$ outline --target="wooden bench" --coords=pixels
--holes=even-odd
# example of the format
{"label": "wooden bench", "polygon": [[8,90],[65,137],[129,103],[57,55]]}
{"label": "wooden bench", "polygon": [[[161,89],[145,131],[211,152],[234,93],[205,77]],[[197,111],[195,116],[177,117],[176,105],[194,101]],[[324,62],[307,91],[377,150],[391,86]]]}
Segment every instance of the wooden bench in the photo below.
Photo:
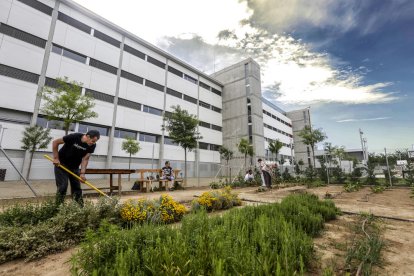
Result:
{"label": "wooden bench", "polygon": [[[162,170],[160,169],[139,169],[135,171],[136,173],[140,174],[140,178],[136,180],[140,186],[140,191],[143,192],[149,192],[152,187],[153,183],[159,182],[158,183],[158,188],[161,190],[166,190],[166,183],[171,180],[163,179],[157,179],[156,176],[160,176],[162,174]],[[177,178],[177,177],[181,170],[174,170],[174,183],[177,182],[182,184],[183,183],[183,179],[181,178]],[[150,175],[152,176],[145,177],[145,174],[155,174],[155,176]],[[153,177],[153,179],[150,178]]]}
{"label": "wooden bench", "polygon": [[[96,169],[90,168],[92,169],[87,169],[84,174],[109,174],[110,178],[109,177],[109,182],[110,186],[108,187],[99,188],[97,189],[103,190],[107,190],[109,189],[111,195],[114,191],[118,191],[118,193],[120,196],[122,191],[121,176],[123,174],[130,174],[135,173],[135,170],[121,169]],[[114,174],[118,174],[118,186],[113,185],[113,176]],[[95,190],[91,188],[86,188],[88,189],[81,189],[84,191]]]}

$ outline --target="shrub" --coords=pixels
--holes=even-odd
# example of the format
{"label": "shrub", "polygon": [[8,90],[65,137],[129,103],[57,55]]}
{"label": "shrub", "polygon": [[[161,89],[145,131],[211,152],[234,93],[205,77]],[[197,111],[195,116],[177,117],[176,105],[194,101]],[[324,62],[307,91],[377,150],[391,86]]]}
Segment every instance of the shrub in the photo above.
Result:
{"label": "shrub", "polygon": [[[0,226],[0,263],[19,258],[23,258],[26,260],[30,260],[41,257],[45,255],[63,250],[79,243],[84,237],[87,229],[97,229],[103,219],[113,223],[120,223],[119,211],[117,208],[117,201],[105,199],[101,199],[96,206],[88,201],[83,208],[74,202],[67,203],[60,205],[55,216],[43,221],[39,221],[36,225],[26,224],[18,227],[14,226]],[[34,216],[38,216],[36,212]]]}
{"label": "shrub", "polygon": [[181,220],[182,217],[187,211],[184,205],[178,203],[172,199],[172,197],[164,193],[158,200],[150,200],[142,199],[134,201],[135,200],[129,200],[120,206],[120,214],[123,221],[128,222],[139,222],[166,223],[170,223],[175,222]]}
{"label": "shrub", "polygon": [[[313,256],[313,249],[312,240],[303,227],[308,227],[312,222],[331,218],[337,211],[332,202],[319,201],[316,197],[308,195],[295,195],[284,199],[281,204],[271,204],[234,209],[220,216],[208,216],[205,211],[198,212],[185,216],[180,227],[168,227],[164,225],[155,225],[145,224],[133,227],[129,230],[123,230],[118,227],[104,224],[100,230],[96,232],[89,231],[85,242],[81,245],[81,250],[72,258],[73,270],[76,274],[95,275],[171,275],[175,274],[184,275],[303,275]],[[313,218],[309,219],[305,216],[295,216],[291,213],[285,213],[287,207],[281,208],[283,204],[298,206],[297,210],[304,211]],[[315,223],[312,232],[318,232],[323,225]]]}
{"label": "shrub", "polygon": [[35,225],[52,217],[58,212],[58,207],[55,203],[55,200],[47,200],[49,201],[34,203],[27,203],[24,205],[14,205],[8,208],[0,214],[0,226],[13,226],[17,227],[25,225]]}
{"label": "shrub", "polygon": [[197,199],[192,202],[193,209],[199,209],[202,207],[209,211],[225,209],[228,209],[234,206],[241,206],[241,201],[236,194],[231,193],[232,188],[228,186],[223,189],[218,191],[213,191],[205,192]]}

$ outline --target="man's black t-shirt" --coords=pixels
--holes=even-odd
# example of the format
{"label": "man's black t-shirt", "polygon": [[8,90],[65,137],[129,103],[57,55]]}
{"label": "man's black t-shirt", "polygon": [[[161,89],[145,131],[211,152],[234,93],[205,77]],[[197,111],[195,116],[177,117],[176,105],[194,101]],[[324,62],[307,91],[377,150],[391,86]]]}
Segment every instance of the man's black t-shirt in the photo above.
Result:
{"label": "man's black t-shirt", "polygon": [[90,146],[86,143],[82,143],[81,139],[84,134],[80,133],[75,133],[64,136],[63,139],[64,143],[63,147],[59,151],[59,159],[62,164],[70,169],[77,169],[80,165],[84,156],[88,153],[93,153],[95,149],[96,145],[95,144]]}
{"label": "man's black t-shirt", "polygon": [[170,167],[163,167],[162,169],[164,177],[165,176],[172,176],[173,172],[173,169]]}

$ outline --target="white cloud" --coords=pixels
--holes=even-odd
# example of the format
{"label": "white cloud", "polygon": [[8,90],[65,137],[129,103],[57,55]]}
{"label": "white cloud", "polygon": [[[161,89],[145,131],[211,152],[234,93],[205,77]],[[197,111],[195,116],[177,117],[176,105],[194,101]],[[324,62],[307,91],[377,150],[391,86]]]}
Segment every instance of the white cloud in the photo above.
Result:
{"label": "white cloud", "polygon": [[160,37],[167,36],[178,36],[182,34],[194,33],[201,34],[205,41],[214,44],[219,31],[225,28],[233,29],[238,27],[240,20],[249,16],[250,13],[246,3],[240,3],[237,1],[230,1],[212,0],[208,1],[200,0],[175,0],[177,1],[163,0],[140,1],[134,0],[73,0],[76,2],[102,16],[112,22],[148,41],[155,44]]}
{"label": "white cloud", "polygon": [[368,121],[369,121],[386,120],[392,118],[390,117],[376,117],[378,118],[373,118],[357,119],[346,119],[335,121],[339,123],[349,122],[353,122]]}
{"label": "white cloud", "polygon": [[[262,64],[262,89],[269,93],[273,88],[279,102],[287,104],[308,105],[318,103],[331,103],[360,104],[389,102],[396,99],[396,95],[382,92],[384,88],[388,88],[392,83],[384,83],[364,84],[363,74],[370,69],[363,67],[354,69],[334,57],[313,52],[303,43],[287,35],[272,35],[255,28],[248,24],[241,27],[239,23],[242,19],[249,18],[252,14],[245,1],[197,0],[178,0],[174,1],[160,0],[143,1],[125,0],[74,0],[79,3],[118,25],[152,43],[160,45],[165,48],[169,47],[169,41],[164,37],[177,38],[183,40],[190,40],[198,36],[206,43],[212,45],[216,44],[219,31],[226,29],[235,31],[238,37],[245,37],[245,33],[252,36],[262,44],[267,46],[265,51],[253,43],[245,44],[241,55],[251,55]],[[331,22],[332,17],[327,13],[332,7],[337,5],[335,0],[318,0],[314,6],[302,0],[284,2],[286,6],[280,7],[287,16],[279,20],[289,22],[296,19],[301,13],[297,10],[304,11],[303,16],[309,19],[316,25],[337,24],[337,19]],[[229,49],[228,53],[220,55],[217,51],[213,51],[213,60],[200,69],[207,72],[214,65],[216,70],[229,65],[229,61],[237,60],[233,49]],[[186,55],[194,60],[201,60],[197,56],[207,51],[193,45],[194,49],[187,49],[194,54]],[[354,26],[353,14],[343,15],[348,19],[341,23],[341,28],[350,28]],[[235,41],[227,41],[225,45],[231,47],[242,47]],[[266,11],[267,5],[260,6],[258,1],[255,7],[260,7],[262,12]],[[278,16],[273,15],[267,19],[278,22]],[[191,64],[198,64],[198,62],[186,59]],[[274,3],[267,10],[273,10]],[[345,7],[348,12],[351,3]]]}

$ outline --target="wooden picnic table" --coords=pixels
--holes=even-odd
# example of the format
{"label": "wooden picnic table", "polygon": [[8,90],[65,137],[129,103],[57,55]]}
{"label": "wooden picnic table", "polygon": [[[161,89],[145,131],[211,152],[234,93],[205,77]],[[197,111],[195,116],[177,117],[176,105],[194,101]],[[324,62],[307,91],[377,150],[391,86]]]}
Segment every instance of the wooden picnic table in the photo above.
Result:
{"label": "wooden picnic table", "polygon": [[[145,192],[149,192],[150,187],[152,182],[159,182],[159,188],[162,189],[162,185],[169,180],[167,180],[157,179],[156,177],[157,173],[160,178],[162,174],[162,169],[138,169],[134,171],[140,175],[140,178],[136,180],[140,185],[140,191]],[[182,171],[177,169],[173,169],[174,175],[174,181],[180,182],[184,181],[180,178],[178,178],[178,174]],[[155,174],[151,180],[150,176],[145,177],[145,174]]]}
{"label": "wooden picnic table", "polygon": [[[118,194],[121,195],[122,190],[121,177],[122,174],[130,174],[135,173],[135,170],[123,169],[101,169],[89,168],[91,169],[86,169],[85,175],[86,174],[109,174],[110,178],[109,177],[110,187],[108,188],[98,188],[101,189],[109,189],[112,195],[113,191],[118,190]],[[114,174],[118,174],[118,186],[114,186],[113,183],[113,176]],[[92,189],[82,189],[85,190],[94,190]]]}

